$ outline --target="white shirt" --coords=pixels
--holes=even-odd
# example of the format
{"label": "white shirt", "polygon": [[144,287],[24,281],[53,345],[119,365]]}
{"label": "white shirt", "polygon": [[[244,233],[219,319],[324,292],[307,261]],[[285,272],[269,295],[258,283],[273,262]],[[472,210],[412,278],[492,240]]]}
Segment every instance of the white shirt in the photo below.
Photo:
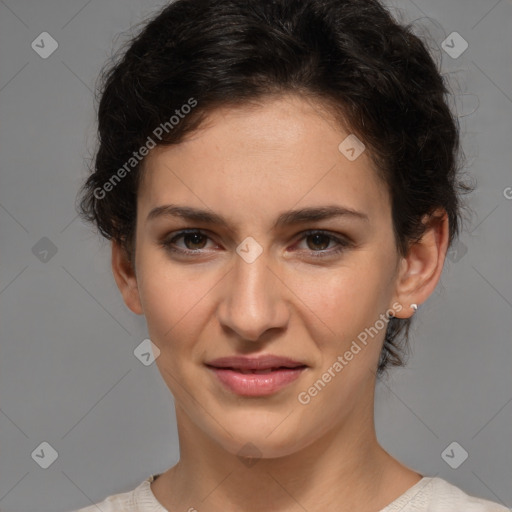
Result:
{"label": "white shirt", "polygon": [[[511,512],[508,508],[493,502],[468,495],[464,491],[441,478],[425,476],[394,501],[378,512]],[[132,490],[127,492],[110,496],[101,502],[73,512],[171,512],[166,509],[158,502],[151,489],[150,484],[159,475],[152,475]]]}

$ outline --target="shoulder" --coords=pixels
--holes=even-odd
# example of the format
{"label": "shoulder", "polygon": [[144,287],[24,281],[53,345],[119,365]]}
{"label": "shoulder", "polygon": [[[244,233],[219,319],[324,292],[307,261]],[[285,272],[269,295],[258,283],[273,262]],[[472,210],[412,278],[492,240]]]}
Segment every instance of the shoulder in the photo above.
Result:
{"label": "shoulder", "polygon": [[152,475],[142,482],[135,488],[129,491],[109,496],[102,501],[78,510],[71,511],[74,512],[98,512],[99,509],[102,512],[149,512],[165,510],[159,504],[154,497],[151,491],[150,484],[154,480],[154,475]]}
{"label": "shoulder", "polygon": [[458,487],[439,477],[433,477],[430,482],[431,488],[430,501],[428,511],[435,512],[460,512],[462,509],[465,512],[508,512],[511,510],[506,507],[497,503],[473,496],[468,494]]}
{"label": "shoulder", "polygon": [[439,477],[429,477],[425,476],[392,503],[379,512],[510,512],[509,509],[497,503],[473,496],[468,494],[458,487]]}
{"label": "shoulder", "polygon": [[103,512],[128,512],[134,510],[129,508],[128,504],[130,501],[130,497],[133,491],[112,495],[106,498],[102,501],[97,503],[78,510],[74,510],[73,512],[98,512],[99,509]]}

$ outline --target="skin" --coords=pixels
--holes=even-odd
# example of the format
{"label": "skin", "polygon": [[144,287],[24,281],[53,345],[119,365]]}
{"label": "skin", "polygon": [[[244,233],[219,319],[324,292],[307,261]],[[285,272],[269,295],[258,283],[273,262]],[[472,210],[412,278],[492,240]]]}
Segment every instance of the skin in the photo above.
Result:
{"label": "skin", "polygon": [[[377,442],[373,416],[376,369],[386,329],[382,329],[306,406],[298,402],[297,394],[308,389],[350,346],[357,336],[395,304],[395,317],[412,317],[411,303],[422,304],[434,290],[442,271],[448,243],[448,221],[443,211],[425,221],[428,229],[404,259],[399,256],[393,235],[389,192],[376,174],[366,150],[355,161],[349,161],[337,148],[347,135],[315,102],[291,95],[267,98],[256,106],[217,109],[208,117],[208,122],[179,145],[155,148],[145,160],[145,177],[138,195],[134,267],[116,242],[112,246],[112,271],[127,306],[135,313],[145,315],[151,340],[161,351],[155,362],[174,397],[179,435],[180,461],[150,484],[155,497],[168,510],[229,511],[345,511],[374,512],[386,506],[420,480],[422,476],[393,458]],[[310,367],[293,383],[268,397],[240,397],[225,389],[203,364],[217,357],[240,355],[276,354],[302,361]],[[332,204],[364,212],[368,221],[345,216],[271,229],[277,216],[287,210]],[[153,207],[169,204],[207,209],[225,217],[228,227],[188,221],[170,216],[145,220]],[[196,251],[200,255],[180,256],[163,247],[161,242],[184,228],[202,229],[206,237],[177,239],[173,246]],[[248,263],[235,252],[238,245],[250,235],[264,250],[254,262]],[[351,244],[335,255],[336,242],[300,234],[311,228],[351,240]],[[244,463],[237,454],[249,442],[260,450],[252,465]],[[319,251],[329,255],[324,258],[314,258]]]}

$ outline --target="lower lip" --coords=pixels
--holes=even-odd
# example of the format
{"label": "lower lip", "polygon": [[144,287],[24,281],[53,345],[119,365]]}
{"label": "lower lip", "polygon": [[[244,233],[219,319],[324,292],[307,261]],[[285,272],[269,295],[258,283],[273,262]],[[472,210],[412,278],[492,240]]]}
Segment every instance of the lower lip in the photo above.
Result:
{"label": "lower lip", "polygon": [[244,374],[231,369],[217,368],[209,366],[223,385],[236,394],[244,396],[264,396],[272,394],[278,391],[297,379],[307,367],[302,367],[286,369],[280,369],[264,374]]}

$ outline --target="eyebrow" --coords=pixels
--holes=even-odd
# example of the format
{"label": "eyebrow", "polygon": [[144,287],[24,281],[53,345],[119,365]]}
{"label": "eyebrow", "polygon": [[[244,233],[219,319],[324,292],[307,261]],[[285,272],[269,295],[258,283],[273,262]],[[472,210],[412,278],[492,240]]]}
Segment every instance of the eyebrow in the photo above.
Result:
{"label": "eyebrow", "polygon": [[[327,206],[305,208],[287,211],[280,214],[273,225],[273,229],[290,226],[302,223],[320,221],[338,217],[346,217],[370,222],[367,214],[350,208],[333,205],[325,205]],[[147,222],[160,217],[177,217],[192,222],[199,222],[229,228],[227,220],[222,216],[211,211],[192,207],[169,204],[155,207],[149,213],[146,219]]]}

